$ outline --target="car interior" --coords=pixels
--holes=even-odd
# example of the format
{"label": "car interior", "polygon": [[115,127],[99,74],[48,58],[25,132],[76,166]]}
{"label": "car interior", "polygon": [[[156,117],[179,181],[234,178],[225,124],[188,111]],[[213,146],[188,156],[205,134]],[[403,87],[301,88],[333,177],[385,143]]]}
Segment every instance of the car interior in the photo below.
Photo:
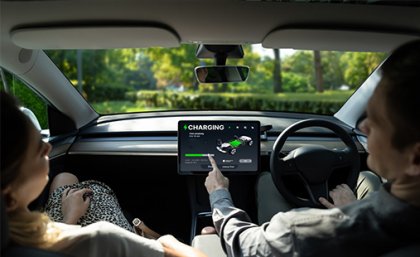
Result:
{"label": "car interior", "polygon": [[[74,81],[69,79],[52,60],[49,50],[84,49],[91,50],[152,47],[175,48],[184,45],[197,45],[195,56],[212,60],[216,65],[207,68],[201,63],[194,68],[198,81],[205,83],[237,83],[252,74],[254,67],[226,65],[232,59],[243,58],[242,46],[248,44],[260,44],[268,50],[284,48],[329,51],[389,52],[401,44],[420,37],[420,1],[352,0],[325,1],[321,0],[206,0],[70,1],[66,0],[34,1],[0,0],[1,23],[0,62],[2,85],[6,84],[4,72],[23,82],[45,102],[48,128],[41,131],[45,138],[53,147],[50,157],[50,182],[59,172],[72,172],[81,180],[95,179],[104,182],[113,189],[128,220],[139,218],[160,234],[171,234],[184,243],[201,248],[210,256],[225,256],[217,236],[199,237],[201,229],[212,224],[208,195],[203,183],[209,171],[208,154],[219,157],[221,170],[230,179],[230,190],[235,206],[246,211],[255,223],[259,223],[256,196],[256,182],[263,171],[270,172],[279,190],[296,207],[309,207],[322,208],[317,199],[339,184],[346,182],[354,188],[359,171],[368,170],[367,161],[366,136],[356,128],[363,117],[367,102],[375,87],[380,75],[376,68],[341,107],[331,115],[270,110],[200,109],[103,114],[97,112],[93,106],[77,89]],[[7,236],[7,223],[2,203],[2,256],[64,256],[44,251],[11,245]],[[303,151],[299,171],[284,158],[292,151]],[[419,247],[411,245],[400,252],[390,253],[386,256],[414,256],[419,253]],[[32,205],[32,209],[42,209],[48,197],[48,187]],[[333,177],[323,171],[331,166],[337,171]],[[308,180],[309,189],[299,180],[302,175]],[[206,79],[199,78],[202,72],[208,72]],[[322,187],[315,186],[323,181]]]}

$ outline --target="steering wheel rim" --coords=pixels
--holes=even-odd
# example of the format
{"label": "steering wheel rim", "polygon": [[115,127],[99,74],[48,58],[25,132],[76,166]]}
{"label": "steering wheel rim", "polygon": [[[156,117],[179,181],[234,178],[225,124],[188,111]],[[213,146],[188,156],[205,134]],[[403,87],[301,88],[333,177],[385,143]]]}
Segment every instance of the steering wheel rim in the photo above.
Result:
{"label": "steering wheel rim", "polygon": [[[355,190],[359,173],[360,165],[360,160],[356,144],[348,133],[340,126],[330,121],[321,119],[307,119],[295,123],[284,130],[277,138],[273,146],[273,150],[270,157],[270,170],[273,181],[277,189],[287,201],[299,207],[308,207],[323,208],[324,206],[319,203],[318,199],[321,195],[329,200],[328,191],[329,191],[328,184],[331,175],[336,172],[346,170],[348,174],[343,182],[347,184],[353,190]],[[302,146],[297,148],[284,157],[280,157],[280,153],[288,137],[298,130],[309,127],[320,127],[328,129],[335,133],[346,146],[345,150],[339,151],[333,151],[319,145]],[[290,191],[283,182],[284,176],[295,175],[299,177],[309,196],[308,200],[297,196]]]}

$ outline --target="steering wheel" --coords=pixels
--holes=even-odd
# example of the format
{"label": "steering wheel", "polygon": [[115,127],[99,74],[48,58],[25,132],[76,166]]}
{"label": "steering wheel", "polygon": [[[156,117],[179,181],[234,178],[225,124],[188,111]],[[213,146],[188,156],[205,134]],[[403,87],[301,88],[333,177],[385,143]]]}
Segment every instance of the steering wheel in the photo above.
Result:
{"label": "steering wheel", "polygon": [[[345,183],[353,190],[355,189],[359,173],[360,163],[360,159],[356,145],[348,133],[340,126],[330,121],[319,119],[307,119],[293,124],[284,130],[277,138],[273,146],[273,151],[270,158],[270,168],[273,181],[278,190],[286,200],[294,204],[298,207],[313,207],[320,208],[325,207],[317,201],[320,196],[329,199],[328,194],[329,190],[329,182],[332,174],[340,173],[344,180],[340,183]],[[321,145],[309,145],[296,148],[284,157],[280,156],[281,151],[288,137],[298,130],[308,127],[321,127],[326,128],[334,132],[343,142],[347,146],[342,150],[331,150]],[[284,184],[284,178],[289,176],[295,176],[302,183],[309,198],[297,196]]]}

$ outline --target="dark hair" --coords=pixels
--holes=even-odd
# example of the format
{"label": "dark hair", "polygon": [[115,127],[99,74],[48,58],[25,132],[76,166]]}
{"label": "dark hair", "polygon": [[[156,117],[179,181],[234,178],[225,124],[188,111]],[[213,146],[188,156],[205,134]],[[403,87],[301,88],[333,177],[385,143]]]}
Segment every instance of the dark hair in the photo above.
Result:
{"label": "dark hair", "polygon": [[1,148],[0,153],[1,173],[0,177],[1,183],[1,188],[3,189],[18,177],[19,170],[28,147],[29,137],[30,121],[22,111],[18,107],[18,103],[14,98],[3,91],[0,91],[1,115],[0,126],[1,124]]}
{"label": "dark hair", "polygon": [[394,127],[394,131],[391,141],[392,145],[401,151],[408,146],[420,141],[420,40],[416,40],[404,44],[393,51],[393,52],[381,67],[382,77],[380,84],[385,90],[386,110]]}

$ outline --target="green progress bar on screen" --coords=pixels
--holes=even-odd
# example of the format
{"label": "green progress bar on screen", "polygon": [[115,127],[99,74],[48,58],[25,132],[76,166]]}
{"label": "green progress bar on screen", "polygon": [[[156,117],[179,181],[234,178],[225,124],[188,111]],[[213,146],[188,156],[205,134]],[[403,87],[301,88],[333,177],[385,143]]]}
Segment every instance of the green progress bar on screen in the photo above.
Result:
{"label": "green progress bar on screen", "polygon": [[183,156],[188,157],[208,157],[210,155],[210,156],[214,156],[214,154],[201,154],[192,153],[188,153]]}

